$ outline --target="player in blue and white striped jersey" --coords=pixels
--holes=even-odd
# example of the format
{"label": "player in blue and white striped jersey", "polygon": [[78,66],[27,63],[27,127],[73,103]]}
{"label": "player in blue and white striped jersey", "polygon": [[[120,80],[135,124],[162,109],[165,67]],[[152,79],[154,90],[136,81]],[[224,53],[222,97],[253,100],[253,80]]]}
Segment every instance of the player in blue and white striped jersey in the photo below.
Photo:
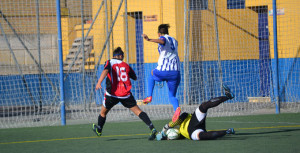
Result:
{"label": "player in blue and white striped jersey", "polygon": [[158,33],[159,39],[150,39],[145,33],[141,36],[146,40],[150,42],[158,43],[158,50],[159,54],[158,65],[156,69],[152,70],[150,75],[148,78],[148,97],[143,100],[143,103],[146,104],[150,103],[152,100],[152,96],[155,83],[155,81],[161,82],[162,81],[166,81],[168,86],[169,92],[169,99],[172,105],[175,112],[172,119],[175,122],[179,117],[181,111],[178,100],[176,97],[177,88],[178,88],[180,81],[180,61],[178,55],[178,44],[177,40],[173,37],[169,36],[168,28],[169,29],[170,28],[169,24],[161,24],[158,28]]}

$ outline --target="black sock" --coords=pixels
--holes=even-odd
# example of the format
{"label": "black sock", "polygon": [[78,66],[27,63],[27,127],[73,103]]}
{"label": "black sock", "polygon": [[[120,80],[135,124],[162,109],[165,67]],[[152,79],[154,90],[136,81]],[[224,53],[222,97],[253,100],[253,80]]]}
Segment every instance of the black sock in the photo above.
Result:
{"label": "black sock", "polygon": [[98,125],[102,130],[103,128],[103,127],[106,121],[106,117],[102,117],[100,114],[98,117]]}
{"label": "black sock", "polygon": [[226,131],[225,130],[223,131],[214,131],[204,132],[200,132],[199,135],[200,140],[212,140],[217,138],[222,137],[225,135],[226,135]]}
{"label": "black sock", "polygon": [[213,98],[206,102],[203,102],[199,107],[200,111],[204,113],[206,113],[209,108],[215,107],[229,99],[229,98],[225,96],[221,96],[219,97]]}
{"label": "black sock", "polygon": [[154,127],[154,126],[151,121],[147,114],[145,112],[141,112],[139,115],[139,117],[150,129],[151,131]]}

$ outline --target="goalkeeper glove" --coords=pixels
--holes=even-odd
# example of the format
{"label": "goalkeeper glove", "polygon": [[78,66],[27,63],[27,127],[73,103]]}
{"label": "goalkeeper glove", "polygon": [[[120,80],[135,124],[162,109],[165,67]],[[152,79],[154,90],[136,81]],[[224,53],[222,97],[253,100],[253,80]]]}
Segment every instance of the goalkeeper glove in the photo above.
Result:
{"label": "goalkeeper glove", "polygon": [[157,141],[164,140],[166,140],[167,137],[165,133],[162,131],[163,132],[159,132],[156,136]]}

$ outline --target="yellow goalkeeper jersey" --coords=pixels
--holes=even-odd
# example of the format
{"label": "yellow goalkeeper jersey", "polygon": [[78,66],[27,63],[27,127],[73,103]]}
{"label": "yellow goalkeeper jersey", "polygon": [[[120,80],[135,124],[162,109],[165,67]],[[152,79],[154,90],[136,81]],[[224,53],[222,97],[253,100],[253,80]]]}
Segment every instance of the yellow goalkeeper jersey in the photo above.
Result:
{"label": "yellow goalkeeper jersey", "polygon": [[190,114],[189,113],[187,117],[180,125],[180,130],[179,128],[181,135],[182,135],[186,138],[190,139],[189,132],[188,133],[188,128],[192,115]]}

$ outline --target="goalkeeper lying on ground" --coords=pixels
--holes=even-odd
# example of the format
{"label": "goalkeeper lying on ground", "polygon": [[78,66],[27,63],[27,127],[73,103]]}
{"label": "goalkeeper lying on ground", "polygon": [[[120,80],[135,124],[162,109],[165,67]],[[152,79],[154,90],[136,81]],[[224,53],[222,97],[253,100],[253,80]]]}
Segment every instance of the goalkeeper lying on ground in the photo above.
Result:
{"label": "goalkeeper lying on ground", "polygon": [[234,99],[234,94],[230,92],[230,90],[227,86],[223,85],[223,87],[226,96],[222,96],[214,98],[206,102],[204,102],[197,108],[193,114],[189,114],[185,112],[181,114],[178,120],[174,122],[170,122],[163,127],[163,129],[156,137],[157,140],[166,140],[167,138],[166,131],[170,128],[172,128],[178,125],[180,126],[179,130],[180,134],[186,138],[193,140],[210,140],[225,136],[227,134],[234,134],[235,132],[233,128],[229,128],[228,130],[215,131],[211,131],[207,132],[205,122],[208,109],[211,108],[215,107],[224,102],[230,99]]}

